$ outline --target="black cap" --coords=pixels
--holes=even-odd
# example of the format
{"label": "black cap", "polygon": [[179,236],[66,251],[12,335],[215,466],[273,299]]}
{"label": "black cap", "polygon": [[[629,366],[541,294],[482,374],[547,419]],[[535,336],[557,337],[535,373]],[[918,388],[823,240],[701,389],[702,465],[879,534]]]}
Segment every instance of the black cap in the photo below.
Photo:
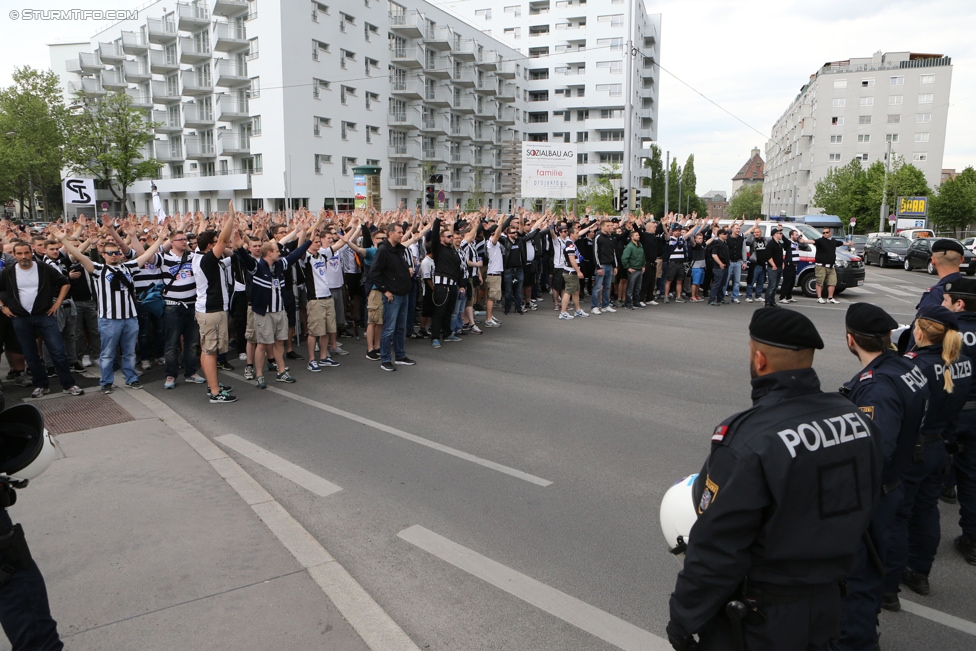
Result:
{"label": "black cap", "polygon": [[893,329],[898,327],[897,321],[881,308],[875,305],[867,303],[854,303],[849,306],[846,314],[845,323],[848,329],[857,334],[873,337],[888,336]]}
{"label": "black cap", "polygon": [[959,330],[958,320],[955,313],[939,305],[935,306],[926,306],[922,308],[917,312],[916,317],[939,323],[952,330]]}
{"label": "black cap", "polygon": [[801,313],[787,309],[775,307],[767,307],[754,311],[749,328],[750,337],[757,342],[780,348],[793,350],[816,349],[824,349],[824,343],[811,320]]}
{"label": "black cap", "polygon": [[955,252],[961,255],[965,254],[963,247],[958,241],[944,238],[938,240],[933,243],[931,251],[934,253],[939,252]]}
{"label": "black cap", "polygon": [[945,293],[960,296],[971,296],[976,297],[976,279],[965,278],[961,278],[956,280],[946,283],[945,288]]}

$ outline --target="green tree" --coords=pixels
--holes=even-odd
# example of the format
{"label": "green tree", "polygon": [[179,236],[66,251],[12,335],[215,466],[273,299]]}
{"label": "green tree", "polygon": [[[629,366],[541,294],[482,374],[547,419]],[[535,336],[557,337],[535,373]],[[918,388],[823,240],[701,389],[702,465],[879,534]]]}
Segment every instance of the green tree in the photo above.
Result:
{"label": "green tree", "polygon": [[644,213],[651,213],[660,219],[664,212],[665,177],[660,147],[651,144],[651,157],[644,159],[643,164],[645,168],[650,169],[650,178],[646,180],[645,189],[642,189],[641,208]]}
{"label": "green tree", "polygon": [[754,221],[762,216],[763,188],[762,183],[744,185],[739,188],[730,200],[727,213],[731,218],[738,219],[744,214],[746,221]]}
{"label": "green tree", "polygon": [[[671,159],[667,182],[668,190],[668,212],[683,213],[684,203],[683,195],[679,197],[679,189],[683,189],[681,182],[680,184],[681,174],[681,169],[676,159]],[[682,205],[679,207],[679,198]]]}
{"label": "green tree", "polygon": [[704,201],[697,194],[697,179],[694,166],[694,154],[690,154],[681,173],[682,187],[682,203],[681,210],[687,214],[698,213],[699,217],[703,217],[707,216],[707,208]]}
{"label": "green tree", "polygon": [[[19,200],[23,210],[25,206],[33,207],[36,194],[45,197],[45,206],[56,205],[60,197],[61,175],[66,142],[68,112],[65,108],[59,78],[52,71],[40,71],[26,66],[14,70],[12,85],[0,91],[0,199],[15,198]],[[48,216],[52,214],[49,207]]]}
{"label": "green tree", "polygon": [[956,232],[963,230],[976,220],[976,170],[970,166],[954,178],[946,181],[939,187],[938,194],[930,199],[930,213],[933,223],[939,228],[951,228]]}
{"label": "green tree", "polygon": [[587,206],[592,209],[591,214],[611,214],[620,212],[614,208],[614,198],[617,191],[613,186],[612,181],[621,179],[620,164],[615,163],[608,165],[603,165],[596,184],[579,188],[579,205],[583,208],[578,211],[581,215]]}
{"label": "green tree", "polygon": [[[923,173],[916,166],[904,163],[904,158],[895,156],[887,176],[886,204],[893,213],[898,196],[928,196],[931,192]],[[880,216],[880,207],[882,203],[882,196],[885,185],[885,167],[883,161],[876,161],[866,170],[866,184],[867,188],[866,207],[869,214],[865,215],[864,224],[858,223],[857,228],[859,232],[864,232],[876,230],[877,220]]]}
{"label": "green tree", "polygon": [[155,176],[162,164],[157,160],[148,156],[148,145],[154,138],[154,128],[159,124],[148,121],[146,110],[133,107],[131,97],[125,93],[111,93],[98,97],[83,92],[78,94],[81,109],[72,116],[67,161],[73,172],[91,177],[110,190],[113,197],[121,203],[123,216],[127,213],[128,189],[139,179]]}
{"label": "green tree", "polygon": [[[831,168],[825,177],[816,183],[813,199],[813,204],[823,209],[825,213],[840,216],[844,222],[852,217],[857,218],[859,227],[865,229],[872,215],[877,216],[880,204],[871,204],[868,178],[859,159],[854,159],[843,167]],[[878,195],[880,200],[880,189]]]}

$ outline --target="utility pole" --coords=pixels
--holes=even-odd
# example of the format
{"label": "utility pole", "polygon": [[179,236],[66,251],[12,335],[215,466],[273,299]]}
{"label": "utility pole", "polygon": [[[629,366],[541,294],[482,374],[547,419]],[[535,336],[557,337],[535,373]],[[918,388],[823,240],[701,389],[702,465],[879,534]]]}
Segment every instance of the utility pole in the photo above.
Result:
{"label": "utility pole", "polygon": [[670,152],[666,151],[666,164],[664,169],[665,173],[665,182],[664,205],[664,216],[668,215],[669,209],[669,172],[670,166],[669,162],[670,158]]}
{"label": "utility pole", "polygon": [[634,21],[634,7],[633,0],[627,0],[627,8],[628,16],[627,21],[628,37],[626,42],[625,61],[625,104],[624,109],[625,115],[624,132],[624,163],[622,173],[623,187],[627,189],[629,198],[628,205],[622,214],[627,215],[632,212],[630,204],[632,200],[632,170],[633,130],[632,126],[633,118],[633,81],[634,69],[633,64],[636,51],[633,45]]}
{"label": "utility pole", "polygon": [[891,141],[889,140],[887,144],[887,150],[885,164],[885,174],[884,178],[882,200],[880,210],[880,219],[879,232],[886,232],[887,230],[885,220],[889,212],[887,201],[887,184],[890,165],[891,153]]}
{"label": "utility pole", "polygon": [[796,216],[796,211],[797,189],[797,184],[796,179],[794,176],[793,187],[793,194],[792,211],[791,216]]}

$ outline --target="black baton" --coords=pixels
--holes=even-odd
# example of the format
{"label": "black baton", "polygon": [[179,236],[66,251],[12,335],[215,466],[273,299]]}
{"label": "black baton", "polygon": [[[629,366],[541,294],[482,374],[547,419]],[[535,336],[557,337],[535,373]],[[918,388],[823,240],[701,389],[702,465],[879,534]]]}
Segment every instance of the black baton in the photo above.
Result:
{"label": "black baton", "polygon": [[729,620],[732,640],[732,647],[734,651],[745,651],[745,645],[743,627],[743,621],[747,615],[747,606],[742,601],[736,600],[728,602],[725,608],[725,613]]}

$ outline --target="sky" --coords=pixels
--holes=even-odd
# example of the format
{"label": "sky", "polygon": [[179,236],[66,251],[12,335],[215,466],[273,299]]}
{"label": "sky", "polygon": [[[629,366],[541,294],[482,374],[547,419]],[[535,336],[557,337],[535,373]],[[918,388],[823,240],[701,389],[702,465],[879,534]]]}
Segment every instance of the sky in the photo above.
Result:
{"label": "sky", "polygon": [[[906,51],[943,54],[952,58],[953,72],[943,168],[961,169],[976,164],[976,120],[964,118],[976,104],[976,42],[971,31],[976,22],[976,3],[962,0],[830,0],[808,1],[648,0],[647,11],[662,14],[658,143],[683,165],[688,155],[694,153],[699,195],[711,190],[731,191],[731,178],[748,159],[753,146],[763,151],[774,121],[785,111],[807,79],[825,62],[870,56],[875,52]],[[15,66],[50,67],[47,43],[88,39],[105,24],[97,22],[45,22],[10,20],[9,11],[24,8],[65,9],[131,9],[143,4],[132,0],[45,0],[43,5],[7,0],[0,15],[5,54],[0,61],[0,86],[8,85]]]}

